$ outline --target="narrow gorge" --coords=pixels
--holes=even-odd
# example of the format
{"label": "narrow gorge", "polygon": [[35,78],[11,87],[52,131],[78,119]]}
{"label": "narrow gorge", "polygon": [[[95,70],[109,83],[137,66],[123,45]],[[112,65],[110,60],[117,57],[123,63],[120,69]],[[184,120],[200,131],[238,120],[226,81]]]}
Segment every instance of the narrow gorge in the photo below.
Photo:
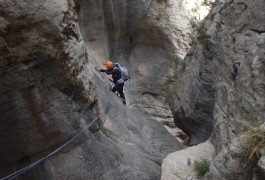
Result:
{"label": "narrow gorge", "polygon": [[[75,0],[0,0],[0,7],[0,136],[0,179],[37,180],[57,179],[142,180],[194,180],[198,179],[213,180],[261,180],[265,178],[265,124],[265,45],[265,2],[261,0],[248,1],[241,0]],[[124,92],[126,97],[126,107],[110,89],[111,82],[108,75],[96,71],[95,67],[105,68],[103,63],[109,60],[122,64],[128,68],[131,78],[125,82]],[[206,174],[200,178],[194,167],[197,162],[205,159],[209,162]]]}

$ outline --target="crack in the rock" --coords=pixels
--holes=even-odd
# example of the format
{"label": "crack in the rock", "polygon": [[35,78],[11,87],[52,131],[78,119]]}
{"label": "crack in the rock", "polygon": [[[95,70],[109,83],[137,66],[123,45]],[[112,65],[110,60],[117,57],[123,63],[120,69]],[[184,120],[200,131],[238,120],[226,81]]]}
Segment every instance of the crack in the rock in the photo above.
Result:
{"label": "crack in the rock", "polygon": [[219,107],[220,110],[225,114],[228,119],[230,119],[229,115],[223,110],[219,104],[220,103],[217,103]]}
{"label": "crack in the rock", "polygon": [[259,34],[261,34],[265,33],[265,30],[261,30],[253,29],[249,29],[249,30]]}

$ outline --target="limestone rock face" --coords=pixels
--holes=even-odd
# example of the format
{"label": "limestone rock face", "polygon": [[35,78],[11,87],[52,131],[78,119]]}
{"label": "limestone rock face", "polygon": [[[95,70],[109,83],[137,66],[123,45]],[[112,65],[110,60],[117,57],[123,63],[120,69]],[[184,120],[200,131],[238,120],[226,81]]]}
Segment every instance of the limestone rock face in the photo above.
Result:
{"label": "limestone rock face", "polygon": [[[5,175],[15,169],[18,169],[46,154],[64,141],[81,127],[80,118],[84,118],[89,123],[89,119],[85,113],[89,113],[93,118],[93,106],[95,95],[91,72],[87,69],[88,59],[85,47],[79,29],[76,13],[68,8],[68,1],[44,1],[40,0],[35,2],[23,1],[1,1],[0,5],[1,27],[0,38],[1,44],[0,91],[1,111],[0,131],[2,137],[0,141],[1,147],[1,176]],[[45,172],[46,167],[41,165],[39,171]],[[39,178],[40,174],[35,177],[30,176],[27,178]]]}
{"label": "limestone rock face", "polygon": [[[265,97],[264,80],[265,76],[264,65],[265,60],[264,57],[265,50],[264,49],[265,36],[264,25],[264,11],[262,10],[265,6],[264,1],[259,0],[257,1],[230,1],[220,2],[213,11],[212,16],[209,17],[209,21],[205,23],[206,33],[209,35],[216,33],[216,43],[217,57],[213,59],[214,67],[213,72],[214,72],[216,92],[216,100],[214,114],[215,127],[211,139],[220,154],[216,157],[216,161],[220,160],[220,156],[225,155],[232,157],[231,169],[237,167],[235,163],[239,163],[236,157],[233,156],[233,152],[226,152],[227,146],[231,148],[230,140],[244,133],[249,126],[257,126],[264,121],[265,113],[264,109]],[[234,71],[232,67],[236,60],[240,62],[236,79],[233,81],[231,75]],[[248,174],[241,173],[236,179],[252,179],[252,171]],[[225,179],[234,179],[233,174],[228,171]],[[211,178],[217,178],[218,174],[213,173]],[[228,158],[222,157],[222,163]]]}
{"label": "limestone rock face", "polygon": [[[94,125],[90,131],[86,131],[84,135],[61,152],[47,160],[29,172],[19,177],[21,179],[160,179],[160,166],[163,158],[169,153],[184,148],[160,123],[140,112],[126,108],[114,94],[110,92],[107,81],[97,73],[93,71],[96,61],[104,60],[95,58],[119,57],[120,47],[124,47],[121,38],[126,38],[126,42],[130,45],[130,35],[125,36],[125,23],[130,21],[123,21],[116,17],[127,18],[112,13],[125,13],[121,10],[128,5],[123,1],[80,1],[51,1],[39,0],[33,1],[5,0],[0,2],[0,99],[1,103],[0,110],[1,114],[0,131],[1,138],[0,143],[0,178],[43,157],[60,145],[80,129],[84,127],[101,113],[101,120]],[[89,19],[81,19],[85,8],[90,8],[95,11],[86,11]],[[131,7],[150,7],[142,4],[127,4]],[[134,13],[134,8],[129,9],[131,14],[126,14],[130,17]],[[139,9],[139,18],[146,14]],[[121,49],[129,56],[128,50]],[[132,43],[138,38],[133,36]],[[116,11],[110,11],[114,6]],[[98,54],[97,49],[102,49]],[[145,40],[141,43],[145,44]]]}
{"label": "limestone rock face", "polygon": [[[263,10],[259,15],[260,8],[264,6],[263,1],[247,2],[249,1],[219,1],[209,15],[204,21],[200,30],[200,35],[205,37],[198,41],[194,53],[204,57],[208,57],[210,61],[207,61],[207,72],[212,83],[213,89],[215,90],[214,115],[215,128],[212,138],[216,144],[218,151],[227,145],[228,141],[244,132],[246,127],[258,125],[258,122],[264,122],[264,87],[264,83],[262,79],[264,78],[264,61],[263,57],[264,51],[263,47],[264,39],[263,28],[259,20],[262,21],[262,17]],[[236,61],[240,62],[236,79],[232,80],[233,65]],[[189,71],[185,71],[182,76],[187,76]],[[201,67],[198,63],[195,69]],[[199,73],[198,75],[205,75]]]}
{"label": "limestone rock face", "polygon": [[[212,61],[215,65],[213,70],[214,72],[216,92],[216,100],[214,112],[214,117],[216,125],[212,138],[219,150],[226,145],[229,140],[245,131],[245,128],[249,126],[257,126],[259,123],[264,122],[265,113],[264,109],[265,97],[264,80],[265,76],[264,65],[264,50],[263,46],[265,39],[264,28],[262,23],[264,19],[264,11],[261,10],[265,5],[263,1],[257,1],[253,2],[247,1],[229,1],[224,3],[220,3],[213,11],[211,18],[216,22],[211,22],[204,23],[208,30],[206,34],[217,33],[216,47],[217,53],[217,57]],[[231,74],[233,70],[232,66],[235,61],[239,61],[241,64],[239,68],[237,78],[233,81],[231,78]]]}
{"label": "limestone rock face", "polygon": [[[151,1],[145,9],[149,9],[142,19],[131,21],[139,23],[139,25],[133,25],[133,29],[131,37],[134,38],[128,53],[128,64],[132,71],[133,75],[131,81],[126,87],[125,91],[128,92],[129,106],[134,109],[138,109],[147,114],[151,115],[166,126],[173,128],[175,126],[172,113],[168,103],[168,91],[171,84],[175,81],[175,77],[178,76],[177,69],[181,67],[182,60],[189,48],[189,44],[188,43],[190,39],[189,33],[191,32],[190,21],[191,18],[180,3],[177,1],[169,1],[166,3],[156,3],[156,1]],[[171,133],[176,135],[176,131]]]}
{"label": "limestone rock face", "polygon": [[[198,41],[185,59],[186,67],[181,76],[172,90],[175,94],[172,99],[172,108],[174,111],[175,121],[187,134],[191,135],[191,143],[207,139],[210,135],[213,128],[213,119],[216,125],[215,127],[214,138],[219,150],[226,144],[229,139],[241,133],[243,129],[240,127],[262,121],[264,120],[264,83],[262,79],[264,78],[264,63],[263,56],[264,50],[262,45],[264,42],[262,19],[263,12],[258,13],[264,5],[263,1],[248,2],[244,1],[218,1],[211,13],[204,21],[198,33]],[[232,80],[233,63],[237,61],[241,63],[236,80]],[[211,117],[214,113],[214,118]]]}
{"label": "limestone rock face", "polygon": [[[174,82],[177,75],[177,69],[181,67],[181,62],[190,47],[189,44],[192,30],[190,22],[191,18],[184,6],[181,2],[171,0],[166,3],[162,1],[145,0],[127,1],[90,1],[82,1],[79,13],[78,11],[81,29],[88,51],[98,63],[101,63],[109,58],[116,62],[123,64],[129,68],[131,76],[130,82],[125,82],[125,94],[129,108],[139,110],[155,118],[169,128],[176,127],[174,123],[172,112],[168,104],[168,90],[171,83]],[[171,131],[174,136],[177,132],[171,129]]]}
{"label": "limestone rock face", "polygon": [[[175,93],[181,84],[178,80],[182,78],[182,72],[185,67],[183,59],[190,48],[194,22],[194,12],[190,9],[190,4],[194,4],[191,7],[200,7],[201,1],[192,2],[182,1],[155,1],[149,0],[145,1],[141,0],[133,1],[104,1],[100,0],[96,2],[89,0],[81,2],[78,13],[81,30],[85,43],[89,53],[93,59],[100,64],[108,59],[121,63],[129,68],[131,75],[131,81],[125,83],[125,92],[127,100],[127,104],[130,108],[139,110],[153,117],[165,125],[173,135],[177,136],[179,131],[176,127],[175,122],[191,136],[194,140],[194,144],[205,140],[209,137],[212,130],[213,96],[213,89],[210,83],[200,83],[193,88],[187,87],[187,89],[193,89],[193,91],[197,91],[191,102],[187,101],[179,102],[185,106],[187,112],[185,117],[180,117],[178,113],[181,109],[176,105],[175,101],[179,101],[177,96],[189,96],[191,91]],[[202,81],[208,81],[209,77],[204,77]],[[189,132],[188,125],[192,123],[192,127]],[[208,93],[212,94],[208,98]]]}
{"label": "limestone rock face", "polygon": [[[181,73],[181,78],[177,80],[176,85],[171,89],[174,93],[170,107],[173,109],[176,123],[186,131],[191,137],[191,144],[199,142],[211,136],[210,138],[216,149],[217,156],[214,160],[213,168],[208,177],[210,179],[252,179],[254,170],[252,169],[259,161],[251,162],[251,167],[245,171],[243,165],[243,153],[234,147],[239,144],[243,143],[244,139],[237,138],[231,145],[231,141],[245,132],[249,127],[258,125],[264,122],[265,111],[264,64],[264,34],[264,1],[221,0],[216,2],[214,7],[199,28],[198,35],[193,47],[184,59],[186,66]],[[234,80],[232,74],[237,71],[232,67],[237,62],[241,62]],[[263,157],[260,158],[257,170],[262,168],[262,161]]]}
{"label": "limestone rock face", "polygon": [[[226,149],[222,150],[215,158],[211,166],[209,171],[204,179],[220,179],[226,180],[226,179],[230,180],[237,179],[241,180],[248,179],[255,179],[252,172],[256,172],[254,168],[257,163],[259,156],[260,150],[265,150],[259,145],[262,144],[265,128],[264,124],[257,128],[253,128],[242,135],[238,137],[233,139]],[[259,166],[262,174],[262,169],[260,165],[262,164],[263,158],[261,158],[259,162]],[[256,174],[256,178],[262,179],[262,176]]]}
{"label": "limestone rock face", "polygon": [[194,45],[185,58],[182,67],[177,71],[178,75],[176,78],[175,82],[173,82],[169,88],[169,105],[173,112],[174,121],[177,126],[184,130],[185,133],[191,137],[190,144],[191,145],[197,144],[206,141],[210,136],[212,132],[213,128],[213,114],[215,102],[215,94],[214,77],[212,72],[213,66],[212,61],[215,56],[216,52],[214,45],[210,41],[206,43],[205,39],[203,44],[198,43],[198,41],[194,41]]}
{"label": "limestone rock face", "polygon": [[[265,113],[264,109],[265,97],[264,80],[265,76],[264,71],[264,23],[263,9],[265,5],[263,1],[235,1],[218,1],[208,17],[204,20],[199,30],[198,38],[189,54],[185,57],[186,67],[182,73],[182,77],[177,84],[180,88],[175,90],[175,97],[172,106],[175,110],[175,121],[186,130],[189,134],[193,135],[191,142],[205,139],[211,135],[211,141],[215,146],[217,155],[214,159],[211,170],[206,178],[211,179],[251,179],[258,176],[252,168],[259,162],[255,160],[249,164],[245,164],[244,156],[246,152],[237,147],[243,143],[244,137],[234,139],[244,133],[249,126],[257,126],[264,121]],[[232,65],[236,62],[240,62],[236,78],[232,76],[235,71]],[[262,156],[257,167],[262,173]],[[197,130],[203,128],[207,133],[207,137]],[[206,122],[201,125],[196,122]],[[213,133],[211,133],[210,129],[213,129]]]}

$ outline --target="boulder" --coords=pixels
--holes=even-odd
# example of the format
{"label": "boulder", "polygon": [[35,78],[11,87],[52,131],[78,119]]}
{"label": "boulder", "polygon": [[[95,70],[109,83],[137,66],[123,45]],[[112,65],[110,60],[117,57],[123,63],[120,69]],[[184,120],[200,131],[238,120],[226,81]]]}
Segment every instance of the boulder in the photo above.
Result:
{"label": "boulder", "polygon": [[194,165],[195,161],[207,160],[209,163],[213,160],[215,153],[215,149],[213,145],[209,140],[205,142],[198,145],[189,147],[183,150],[172,153],[167,156],[163,162],[162,167],[162,171],[161,180],[183,180],[181,179],[190,180],[199,179],[199,178],[195,170]]}

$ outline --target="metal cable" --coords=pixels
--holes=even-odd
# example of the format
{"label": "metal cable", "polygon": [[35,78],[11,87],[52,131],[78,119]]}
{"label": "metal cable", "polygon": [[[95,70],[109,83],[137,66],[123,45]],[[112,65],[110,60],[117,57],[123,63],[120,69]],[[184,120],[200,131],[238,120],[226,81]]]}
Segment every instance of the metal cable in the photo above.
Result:
{"label": "metal cable", "polygon": [[[11,180],[20,175],[31,169],[47,159],[55,154],[60,151],[68,145],[73,141],[76,139],[88,129],[98,120],[99,116],[99,114],[92,122],[87,125],[75,135],[68,141],[56,149],[52,152],[50,153],[46,156],[34,162],[19,170],[4,177],[0,179],[1,180],[7,180],[7,179]],[[153,0],[152,0],[149,6],[146,14],[143,18],[147,15],[149,11],[152,4]],[[111,98],[111,96],[109,96],[109,98],[106,104],[104,109],[106,108]],[[107,78],[108,80],[108,76],[103,73],[106,79]],[[95,61],[94,58],[93,60]],[[74,93],[75,95],[75,92]]]}
{"label": "metal cable", "polygon": [[13,179],[19,175],[27,171],[40,163],[48,158],[52,156],[61,150],[73,141],[82,134],[82,133],[93,125],[99,117],[99,114],[90,124],[86,125],[84,129],[81,130],[78,134],[73,137],[67,142],[62,145],[58,148],[46,156],[23,168],[3,178],[1,178],[1,180],[12,179]]}
{"label": "metal cable", "polygon": [[[91,123],[87,125],[78,133],[68,141],[62,145],[46,156],[23,168],[15,172],[0,179],[1,180],[7,180],[7,179],[11,180],[27,171],[32,168],[34,167],[48,158],[52,156],[58,152],[60,151],[77,138],[82,134],[95,123],[98,119],[100,115],[98,115]],[[111,98],[111,96],[109,96],[109,98],[104,108],[104,110],[106,109],[107,105],[108,105]]]}

